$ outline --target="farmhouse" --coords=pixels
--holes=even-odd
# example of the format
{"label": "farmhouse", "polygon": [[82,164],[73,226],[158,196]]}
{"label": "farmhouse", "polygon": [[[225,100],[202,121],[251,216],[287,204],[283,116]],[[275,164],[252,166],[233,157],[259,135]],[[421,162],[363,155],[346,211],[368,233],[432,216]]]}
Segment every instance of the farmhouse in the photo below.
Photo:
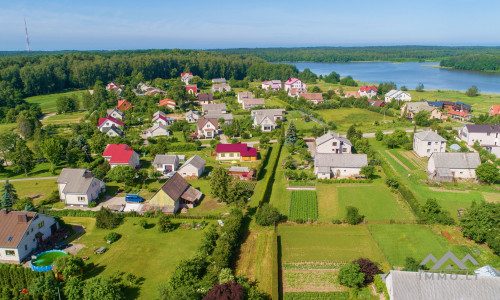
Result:
{"label": "farmhouse", "polygon": [[391,270],[385,277],[385,282],[390,299],[401,300],[428,299],[496,299],[500,293],[500,277],[449,274],[445,273],[431,273],[419,272],[399,271]]}
{"label": "farmhouse", "polygon": [[307,87],[305,83],[299,79],[295,78],[290,78],[284,83],[284,87],[285,91],[288,91],[293,88],[297,88],[306,89]]}
{"label": "farmhouse", "polygon": [[458,119],[462,121],[469,121],[472,117],[472,115],[464,111],[459,111],[451,110],[447,112],[447,116],[453,118]]}
{"label": "farmhouse", "polygon": [[195,155],[190,158],[179,168],[177,172],[183,177],[187,177],[198,178],[204,173],[205,169],[205,160],[198,156],[199,155]]}
{"label": "farmhouse", "polygon": [[186,92],[189,94],[194,95],[198,95],[198,89],[196,84],[194,85],[188,85],[190,84],[186,85]]}
{"label": "farmhouse", "polygon": [[216,150],[217,156],[216,160],[232,160],[249,161],[253,161],[257,160],[257,149],[249,146],[245,143],[239,143],[233,144],[217,144]]}
{"label": "farmhouse", "polygon": [[351,153],[352,147],[352,143],[348,139],[343,137],[332,131],[328,131],[327,133],[321,136],[316,139],[316,153],[347,154]]}
{"label": "farmhouse", "polygon": [[411,96],[409,93],[399,90],[390,90],[389,92],[385,94],[385,102],[389,103],[393,100],[397,101],[398,103],[402,102],[411,101]]}
{"label": "farmhouse", "polygon": [[131,103],[125,99],[121,100],[119,100],[117,105],[116,108],[121,111],[126,111],[130,109],[131,111],[133,108],[133,107]]}
{"label": "farmhouse", "polygon": [[446,140],[435,132],[430,130],[419,132],[414,134],[413,145],[413,149],[418,156],[422,157],[429,157],[432,153],[439,152],[446,152]]}
{"label": "farmhouse", "polygon": [[162,99],[164,100],[160,100],[158,106],[160,107],[165,106],[173,110],[177,109],[176,108],[176,104],[174,100],[172,99]]}
{"label": "farmhouse", "polygon": [[104,151],[103,156],[110,165],[112,169],[113,168],[119,165],[127,165],[136,168],[140,166],[139,156],[132,148],[125,144],[108,144]]}
{"label": "farmhouse", "polygon": [[116,92],[118,94],[120,94],[124,89],[115,83],[113,82],[109,82],[111,83],[107,84],[106,89],[108,91],[112,90]]}
{"label": "farmhouse", "polygon": [[196,134],[198,138],[207,138],[211,139],[213,138],[218,134],[219,126],[217,119],[207,118],[199,118],[197,122],[197,130]]}
{"label": "farmhouse", "polygon": [[198,95],[198,104],[202,105],[203,104],[209,104],[213,102],[214,101],[212,93],[201,93],[199,94]]}
{"label": "farmhouse", "polygon": [[223,84],[226,83],[226,79],[224,78],[214,78],[213,80],[212,78],[212,83],[219,83]]}
{"label": "farmhouse", "polygon": [[323,103],[324,102],[322,93],[302,93],[304,94],[300,94],[299,97],[303,97],[306,100],[315,104]]}
{"label": "farmhouse", "polygon": [[239,92],[238,95],[238,103],[242,103],[244,101],[242,100],[251,99],[253,98],[253,94],[250,92]]}
{"label": "farmhouse", "polygon": [[209,104],[203,104],[202,107],[202,113],[206,113],[205,114],[210,112],[221,113],[223,114],[227,112],[227,108],[225,103],[213,103]]}
{"label": "farmhouse", "polygon": [[242,101],[242,108],[245,110],[249,110],[256,107],[265,107],[265,100],[262,98],[255,98],[251,99],[246,99]]}
{"label": "farmhouse", "polygon": [[153,195],[149,201],[149,203],[155,206],[159,206],[166,210],[169,213],[175,213],[184,208],[192,208],[197,205],[203,194],[198,190],[192,187],[182,176],[177,173],[175,173],[171,178],[167,180],[159,190]]}
{"label": "farmhouse", "polygon": [[492,105],[489,110],[489,115],[491,116],[500,115],[500,105]]}
{"label": "farmhouse", "polygon": [[409,103],[404,103],[401,107],[401,116],[402,118],[406,116],[407,119],[413,120],[414,116],[419,112],[422,111],[426,111],[430,113],[430,115],[429,119],[435,119],[439,120],[443,118],[443,114],[441,110],[436,107],[431,106],[426,102],[407,102]]}
{"label": "farmhouse", "polygon": [[356,98],[356,99],[361,97],[360,94],[361,93],[349,91],[344,91],[344,96],[342,97],[346,98],[350,98],[351,97]]}
{"label": "farmhouse", "polygon": [[185,83],[187,85],[188,85],[190,80],[194,77],[192,73],[181,73],[181,81]]}
{"label": "farmhouse", "polygon": [[64,168],[61,172],[57,180],[60,198],[67,206],[75,206],[86,207],[93,201],[97,200],[101,192],[105,191],[105,183],[102,181],[94,177],[92,172],[86,169],[78,169]]}
{"label": "farmhouse", "polygon": [[366,154],[346,154],[340,155],[329,153],[319,153],[315,155],[314,164],[314,173],[317,175],[318,179],[344,178],[353,177],[359,175],[362,167],[368,165],[367,156]]}
{"label": "farmhouse", "polygon": [[263,90],[272,91],[278,91],[282,89],[283,85],[284,84],[280,81],[282,80],[267,80],[262,82],[262,88]]}
{"label": "farmhouse", "polygon": [[169,136],[171,134],[170,133],[167,126],[162,123],[158,122],[155,122],[153,126],[147,129],[143,132],[146,136],[147,137],[165,136]]}
{"label": "farmhouse", "polygon": [[285,109],[263,109],[257,110],[250,111],[253,119],[253,127],[260,127],[262,131],[268,132],[274,130],[277,126],[276,121],[282,119],[286,111]]}
{"label": "farmhouse", "polygon": [[435,180],[443,182],[452,182],[456,179],[475,179],[476,175],[475,170],[481,163],[478,153],[444,153],[436,152],[432,153],[428,161],[427,173],[429,174],[429,178]]}
{"label": "farmhouse", "polygon": [[55,217],[37,212],[10,211],[6,209],[0,210],[0,263],[20,263],[27,259],[32,252],[36,250],[51,236],[57,231],[59,227]]}
{"label": "farmhouse", "polygon": [[363,86],[365,87],[360,87],[358,90],[358,92],[362,98],[364,95],[365,97],[372,98],[377,96],[378,90],[375,86]]}
{"label": "farmhouse", "polygon": [[175,119],[168,117],[167,116],[164,112],[160,111],[156,111],[158,112],[154,113],[152,121],[153,123],[157,123],[161,124],[165,126],[173,124],[175,121]]}
{"label": "farmhouse", "polygon": [[108,116],[108,117],[99,119],[98,127],[99,131],[103,132],[105,128],[113,127],[119,127],[124,126],[124,123],[120,120],[115,119],[114,117]]}
{"label": "farmhouse", "polygon": [[465,124],[458,132],[459,137],[469,145],[473,146],[476,141],[484,148],[490,152],[496,155],[500,155],[500,145],[499,141],[500,129],[500,125],[491,125],[485,124],[486,125]]}
{"label": "farmhouse", "polygon": [[162,174],[166,174],[170,172],[177,171],[179,164],[179,157],[176,155],[171,155],[165,154],[163,155],[156,155],[154,160],[153,163],[154,170],[157,171],[161,172]]}
{"label": "farmhouse", "polygon": [[229,84],[225,83],[222,83],[218,84],[214,84],[211,89],[212,94],[213,93],[217,91],[217,92],[222,93],[231,91],[231,86]]}
{"label": "farmhouse", "polygon": [[189,110],[191,111],[186,112],[185,117],[185,118],[188,123],[196,123],[199,118],[198,112],[197,111],[193,111]]}
{"label": "farmhouse", "polygon": [[115,107],[115,108],[107,110],[107,114],[108,118],[110,116],[116,119],[123,120],[124,114],[119,110]]}

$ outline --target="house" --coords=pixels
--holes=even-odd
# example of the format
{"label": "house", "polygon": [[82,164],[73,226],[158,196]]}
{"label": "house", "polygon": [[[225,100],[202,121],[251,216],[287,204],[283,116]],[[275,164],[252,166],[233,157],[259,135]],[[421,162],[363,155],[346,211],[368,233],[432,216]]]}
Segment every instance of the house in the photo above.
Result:
{"label": "house", "polygon": [[266,131],[268,132],[274,130],[277,126],[277,120],[283,119],[286,111],[285,109],[262,109],[256,110],[251,111],[251,115],[253,119],[253,127],[260,127],[261,131]]}
{"label": "house", "polygon": [[348,91],[344,91],[344,95],[343,98],[348,98],[352,97],[357,99],[361,97],[360,93],[356,92]]}
{"label": "house", "polygon": [[328,131],[327,133],[321,136],[316,139],[316,153],[344,154],[352,153],[352,143],[348,139],[343,137],[332,131]]}
{"label": "house", "polygon": [[443,101],[427,101],[428,104],[432,106],[440,108],[443,110],[453,110],[461,112],[468,112],[471,110],[471,106],[467,104],[461,102]]}
{"label": "house", "polygon": [[[221,119],[224,119],[224,123],[225,125],[229,125],[232,123],[233,119],[233,115],[231,114],[222,113],[215,111],[208,111],[204,118],[209,119],[214,119],[218,121]],[[218,124],[221,125],[223,124]]]}
{"label": "house", "polygon": [[183,177],[199,178],[204,173],[205,169],[205,160],[198,156],[199,155],[194,155],[194,156],[190,158],[179,168],[177,172]]}
{"label": "house", "polygon": [[185,118],[188,123],[196,123],[199,118],[198,112],[197,111],[193,111],[189,110],[191,111],[186,112],[185,117]]}
{"label": "house", "polygon": [[307,93],[307,90],[304,88],[290,88],[292,89],[288,90],[288,96],[297,98],[298,97],[303,94]]}
{"label": "house", "polygon": [[216,160],[230,160],[251,161],[257,161],[257,149],[252,147],[247,146],[247,144],[239,142],[235,144],[217,144],[216,149],[217,156]]}
{"label": "house", "polygon": [[127,165],[136,168],[140,166],[139,156],[132,148],[125,144],[108,144],[104,151],[102,156],[106,159],[112,168],[113,168],[119,165]]}
{"label": "house", "polygon": [[57,182],[59,190],[59,195],[62,202],[63,202],[68,206],[75,206],[86,207],[93,201],[98,200],[100,193],[105,191],[105,183],[102,181],[94,177],[92,172],[86,169],[78,169],[64,168],[61,172],[56,182]]}
{"label": "house", "polygon": [[175,173],[171,178],[167,180],[153,196],[149,199],[149,204],[166,208],[168,213],[172,213],[173,214],[178,212],[184,208],[192,208],[197,205],[203,194],[198,190],[192,187],[182,176],[177,173]]}
{"label": "house", "polygon": [[225,114],[227,112],[226,109],[227,109],[225,103],[212,103],[210,104],[203,104],[202,107],[202,113],[205,113],[212,112]]}
{"label": "house", "polygon": [[213,93],[217,91],[217,92],[222,93],[231,91],[231,88],[229,84],[225,83],[218,83],[213,85],[211,89],[212,94]]}
{"label": "house", "polygon": [[103,127],[101,131],[102,132],[108,136],[111,137],[118,137],[116,136],[123,137],[124,135],[124,133],[122,129],[113,125],[114,126],[108,127]]}
{"label": "house", "polygon": [[31,253],[41,247],[47,239],[56,233],[59,227],[55,217],[41,213],[34,212],[14,211],[4,209],[0,211],[0,262],[5,263],[15,263],[19,264],[29,258]]}
{"label": "house", "polygon": [[409,93],[399,90],[390,90],[389,92],[385,94],[385,102],[389,103],[393,100],[397,101],[398,103],[402,102],[411,101],[411,96]]}
{"label": "house", "polygon": [[250,92],[239,92],[237,98],[238,96],[238,103],[242,103],[244,101],[242,100],[251,99],[253,98],[253,94]]}
{"label": "house", "polygon": [[374,86],[363,86],[365,87],[361,87],[357,90],[361,97],[363,97],[364,96],[370,98],[376,97],[378,93],[378,89]]}
{"label": "house", "polygon": [[339,155],[331,153],[316,153],[314,160],[314,172],[319,179],[329,179],[334,178],[336,179],[354,177],[359,175],[362,167],[368,165],[367,154],[345,154]]}
{"label": "house", "polygon": [[157,111],[153,116],[152,122],[154,123],[158,123],[162,124],[166,126],[173,124],[175,121],[175,119],[168,117],[167,116],[164,112],[160,111]]}
{"label": "house", "polygon": [[262,89],[268,91],[278,91],[282,89],[283,87],[283,82],[282,84],[281,80],[267,80],[262,82]]}
{"label": "house", "polygon": [[500,105],[492,105],[489,110],[489,115],[491,116],[500,115]]}
{"label": "house", "polygon": [[242,108],[245,110],[249,110],[256,107],[265,107],[265,100],[262,98],[254,98],[250,99],[246,99],[242,101]]}
{"label": "house", "polygon": [[192,73],[181,73],[181,81],[185,83],[187,85],[188,85],[190,80],[194,77]]}
{"label": "house", "polygon": [[446,152],[446,142],[447,140],[442,137],[435,132],[430,130],[419,132],[414,134],[413,145],[413,149],[418,156],[423,157],[429,157],[432,153],[439,152]]}
{"label": "house", "polygon": [[167,92],[140,82],[136,88],[140,90],[144,93],[142,94],[137,93],[137,90],[133,90],[134,93],[138,96],[150,95],[154,95],[155,96],[160,94],[165,95],[167,94]]}
{"label": "house", "polygon": [[458,134],[459,138],[466,142],[469,146],[473,146],[476,141],[483,147],[491,153],[500,156],[500,144],[499,140],[500,130],[500,125],[487,125],[489,124],[482,125],[470,124],[466,124],[458,130]]}
{"label": "house", "polygon": [[162,99],[164,100],[160,100],[158,106],[160,107],[165,106],[173,110],[177,109],[176,108],[176,104],[174,100],[172,99]]}
{"label": "house", "polygon": [[447,116],[453,118],[458,119],[462,121],[470,121],[468,120],[472,119],[472,115],[464,111],[459,111],[451,110],[447,112]]}
{"label": "house", "polygon": [[197,122],[197,130],[196,134],[198,138],[204,138],[211,139],[215,137],[215,135],[218,135],[219,127],[219,125],[217,119],[211,118],[210,119],[206,118],[199,118]]}
{"label": "house", "polygon": [[385,276],[385,282],[390,299],[399,300],[430,299],[437,299],[441,300],[450,299],[475,299],[490,300],[497,299],[500,292],[500,277],[467,275],[463,274],[440,272],[441,273],[398,271],[392,270]]}
{"label": "house", "polygon": [[106,89],[108,91],[112,90],[116,92],[118,94],[120,94],[124,89],[115,83],[113,82],[109,82],[111,83],[107,84]]}
{"label": "house", "polygon": [[426,111],[430,113],[430,115],[429,119],[437,119],[439,120],[443,118],[443,114],[440,109],[437,108],[430,105],[426,102],[406,102],[408,103],[404,103],[401,107],[401,118],[405,117],[405,114],[407,119],[413,120],[414,116],[419,112],[422,111]]}
{"label": "house", "polygon": [[252,172],[248,167],[235,166],[231,166],[228,171],[229,175],[234,178],[242,180],[250,180],[253,178],[254,174],[253,170]]}
{"label": "house", "polygon": [[219,83],[223,84],[226,83],[226,79],[224,78],[214,78],[213,80],[212,78],[212,83]]}
{"label": "house", "polygon": [[386,104],[387,103],[382,100],[370,100],[372,99],[368,100],[368,101],[372,106],[377,107],[384,107]]}
{"label": "house", "polygon": [[123,127],[124,125],[124,123],[120,120],[118,120],[110,116],[107,116],[109,117],[99,119],[98,127],[99,131],[103,132],[105,128],[113,127]]}
{"label": "house", "polygon": [[304,93],[299,95],[299,97],[301,97],[308,101],[314,103],[312,104],[316,104],[323,103],[324,102],[322,93]]}
{"label": "house", "polygon": [[200,105],[213,103],[213,97],[212,93],[202,93],[198,94],[198,100],[197,100]]}
{"label": "house", "polygon": [[189,94],[194,95],[198,95],[198,91],[196,83],[195,85],[186,85],[186,92]]}
{"label": "house", "polygon": [[435,180],[445,182],[452,182],[456,179],[476,179],[475,169],[481,164],[480,158],[478,153],[456,153],[448,152],[444,153],[438,152],[433,152],[428,161],[427,173],[429,174],[429,178]]}
{"label": "house", "polygon": [[290,78],[284,83],[284,87],[285,91],[289,91],[290,89],[295,88],[306,89],[307,87],[305,83],[299,79],[295,78]]}
{"label": "house", "polygon": [[128,101],[125,99],[123,99],[118,101],[118,105],[116,107],[118,110],[123,111],[132,110],[133,108],[132,104]]}
{"label": "house", "polygon": [[107,110],[107,116],[110,116],[116,119],[123,120],[124,116],[124,114],[119,110],[115,107],[115,108]]}
{"label": "house", "polygon": [[177,170],[179,166],[179,157],[176,155],[170,155],[164,154],[166,155],[156,155],[153,162],[153,166],[155,171],[158,171],[162,173],[162,174],[166,174],[172,172],[177,171]]}
{"label": "house", "polygon": [[164,124],[160,122],[157,122],[153,124],[153,126],[143,131],[143,132],[146,136],[147,137],[166,136],[168,136],[171,134],[170,133],[167,126]]}

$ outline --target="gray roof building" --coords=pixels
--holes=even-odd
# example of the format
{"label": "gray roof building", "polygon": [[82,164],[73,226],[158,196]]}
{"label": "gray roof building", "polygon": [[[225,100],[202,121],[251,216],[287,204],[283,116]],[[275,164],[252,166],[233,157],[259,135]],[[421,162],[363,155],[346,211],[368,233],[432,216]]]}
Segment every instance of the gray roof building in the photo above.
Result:
{"label": "gray roof building", "polygon": [[329,153],[319,153],[315,155],[314,166],[320,169],[320,174],[322,169],[328,171],[328,168],[360,168],[364,166],[368,165],[367,156],[366,154],[343,154],[341,155]]}
{"label": "gray roof building", "polygon": [[474,169],[478,167],[481,163],[480,158],[478,153],[452,153],[449,152],[445,153],[433,153],[430,157],[434,159],[434,164],[437,169],[441,168],[456,169]]}
{"label": "gray roof building", "polygon": [[447,140],[442,137],[435,132],[431,130],[427,130],[425,131],[424,131],[416,133],[415,134],[414,136],[420,140],[425,141],[437,141],[442,142],[442,141],[446,142]]}
{"label": "gray roof building", "polygon": [[352,144],[348,139],[343,137],[336,133],[332,131],[328,131],[327,133],[321,136],[316,139],[316,145],[319,146],[324,143],[329,141],[333,139],[336,139],[342,142],[351,146],[352,146]]}
{"label": "gray roof building", "polygon": [[102,182],[94,177],[92,172],[86,169],[78,169],[64,168],[61,172],[57,180],[57,184],[65,184],[64,189],[60,192],[67,194],[82,194],[86,193],[89,189],[94,180],[95,181]]}
{"label": "gray roof building", "polygon": [[195,168],[200,169],[204,168],[206,161],[197,155],[194,155],[194,156],[188,159],[179,169],[180,170],[182,170],[185,166],[190,165],[194,166]]}
{"label": "gray roof building", "polygon": [[158,165],[163,164],[167,164],[178,165],[179,161],[179,159],[177,155],[170,155],[164,154],[166,155],[156,155],[154,160],[153,163],[153,164]]}

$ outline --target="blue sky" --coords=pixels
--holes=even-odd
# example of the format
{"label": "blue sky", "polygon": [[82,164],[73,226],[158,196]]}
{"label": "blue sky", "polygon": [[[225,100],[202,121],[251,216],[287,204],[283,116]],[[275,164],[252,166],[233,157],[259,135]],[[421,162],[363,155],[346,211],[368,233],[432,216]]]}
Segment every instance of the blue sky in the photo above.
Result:
{"label": "blue sky", "polygon": [[87,0],[46,1],[0,0],[0,50],[22,50],[26,49],[23,19],[26,17],[32,50],[60,50],[182,48],[205,49],[212,48],[320,46],[412,45],[500,45],[500,19],[497,15],[500,10],[500,1],[463,0],[381,1],[360,0],[304,1],[224,1],[220,0],[204,1],[191,0],[179,1],[166,0],[162,1],[99,1]]}

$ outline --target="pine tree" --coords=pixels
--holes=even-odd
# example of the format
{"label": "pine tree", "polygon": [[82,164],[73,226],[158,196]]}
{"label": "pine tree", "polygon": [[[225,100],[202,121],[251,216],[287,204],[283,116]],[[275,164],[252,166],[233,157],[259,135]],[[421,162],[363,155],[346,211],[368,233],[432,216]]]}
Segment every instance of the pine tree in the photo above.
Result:
{"label": "pine tree", "polygon": [[18,200],[18,196],[14,186],[10,183],[8,178],[2,188],[2,200],[3,198],[3,194],[8,194],[10,198],[11,205],[10,205],[11,207],[14,201]]}
{"label": "pine tree", "polygon": [[11,198],[7,191],[5,191],[2,195],[0,202],[1,204],[1,208],[11,208],[13,203]]}
{"label": "pine tree", "polygon": [[347,139],[350,139],[356,136],[356,129],[354,125],[351,125],[348,130],[347,133]]}
{"label": "pine tree", "polygon": [[287,130],[286,135],[286,140],[285,138],[286,145],[295,145],[295,142],[296,144],[298,138],[297,137],[296,128],[293,122],[291,122]]}

